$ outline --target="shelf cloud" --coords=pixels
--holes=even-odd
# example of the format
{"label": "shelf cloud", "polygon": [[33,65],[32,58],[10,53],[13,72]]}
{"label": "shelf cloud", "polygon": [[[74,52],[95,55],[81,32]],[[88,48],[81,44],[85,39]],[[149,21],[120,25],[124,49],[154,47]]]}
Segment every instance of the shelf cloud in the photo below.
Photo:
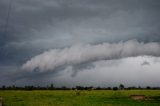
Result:
{"label": "shelf cloud", "polygon": [[104,60],[121,59],[119,58],[133,57],[146,55],[151,56],[160,56],[160,44],[155,42],[146,43],[135,41],[137,40],[128,40],[130,41],[115,43],[105,43],[94,45],[89,45],[91,44],[85,45],[80,45],[72,46],[68,48],[60,49],[55,49],[47,51],[32,58],[24,64],[23,63],[22,69],[27,70],[32,70],[30,71],[36,70],[40,71],[53,70],[56,68],[63,66],[70,65],[75,65],[91,61]]}

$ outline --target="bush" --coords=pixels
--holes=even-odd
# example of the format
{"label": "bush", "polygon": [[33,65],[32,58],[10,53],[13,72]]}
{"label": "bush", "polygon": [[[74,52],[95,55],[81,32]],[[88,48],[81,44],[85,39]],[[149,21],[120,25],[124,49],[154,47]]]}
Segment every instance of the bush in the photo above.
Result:
{"label": "bush", "polygon": [[115,91],[118,90],[118,87],[113,87],[114,92]]}

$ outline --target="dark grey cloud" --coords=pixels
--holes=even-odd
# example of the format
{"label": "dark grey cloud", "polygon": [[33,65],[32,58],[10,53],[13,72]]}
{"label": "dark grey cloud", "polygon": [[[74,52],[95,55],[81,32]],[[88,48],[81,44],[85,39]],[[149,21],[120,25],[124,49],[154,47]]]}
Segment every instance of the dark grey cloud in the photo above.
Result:
{"label": "dark grey cloud", "polygon": [[142,66],[149,65],[151,64],[147,61],[145,61],[141,64]]}
{"label": "dark grey cloud", "polygon": [[[151,1],[151,0],[140,1],[136,0],[135,1],[127,0],[129,1],[123,0],[119,1],[109,0],[105,1],[101,0],[100,1],[94,0],[88,0],[82,1],[78,0],[74,1],[70,0],[68,1],[62,0],[53,0],[55,1],[47,0],[48,1],[37,0],[33,1],[29,0],[28,1],[22,0],[14,0],[12,6],[10,21],[10,25],[9,29],[8,40],[14,41],[33,40],[46,38],[47,39],[50,37],[55,37],[61,40],[58,36],[63,36],[72,37],[76,40],[75,36],[81,35],[81,39],[85,38],[85,36],[92,37],[96,40],[97,35],[100,41],[103,37],[107,39],[104,41],[108,41],[125,40],[131,38],[135,38],[145,40],[158,40],[152,37],[157,35],[157,28],[159,27],[159,23],[156,22],[159,21],[159,6],[160,4],[158,0]],[[3,15],[3,23],[6,18],[7,9],[8,5],[8,0],[2,0],[1,14]],[[143,39],[144,36],[153,36],[149,38],[151,39]],[[120,36],[118,40],[114,37],[116,37]],[[138,36],[143,36],[141,39],[137,36]],[[50,28],[51,32],[47,32]],[[86,32],[79,32],[81,31],[85,31],[86,28]],[[43,31],[44,33],[40,35]],[[113,37],[109,37],[112,35]],[[65,35],[63,34],[68,33]],[[12,34],[12,36],[9,35]],[[44,35],[45,32],[45,36]]]}
{"label": "dark grey cloud", "polygon": [[[9,0],[1,0],[0,3],[0,65],[4,66],[13,67],[11,66],[19,67],[23,64],[28,60],[37,55],[42,53],[47,50],[54,49],[61,49],[72,46],[76,44],[97,44],[105,42],[112,43],[137,39],[137,41],[146,43],[153,42],[160,43],[160,30],[159,32],[160,24],[160,1],[158,0],[82,0],[33,0],[12,0],[12,3],[7,32],[5,33],[6,22],[9,4]],[[75,67],[74,70],[78,70],[81,65]]]}

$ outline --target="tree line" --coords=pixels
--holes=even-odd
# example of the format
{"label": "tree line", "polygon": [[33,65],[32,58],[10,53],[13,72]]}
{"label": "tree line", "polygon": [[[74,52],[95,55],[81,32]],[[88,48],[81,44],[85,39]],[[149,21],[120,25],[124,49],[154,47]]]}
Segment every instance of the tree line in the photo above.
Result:
{"label": "tree line", "polygon": [[134,90],[138,89],[136,90],[141,89],[141,90],[145,89],[143,90],[147,89],[151,89],[156,90],[160,89],[160,87],[149,87],[151,86],[143,87],[139,87],[141,86],[137,87],[133,86],[134,87],[126,87],[122,84],[120,84],[120,85],[116,87],[117,86],[113,87],[100,87],[86,86],[87,87],[82,86],[78,86],[70,88],[65,86],[60,87],[56,87],[52,84],[50,84],[50,86],[43,87],[39,86],[27,86],[21,87],[13,85],[14,86],[6,86],[4,85],[0,87],[0,90],[116,90],[114,91],[119,90]]}

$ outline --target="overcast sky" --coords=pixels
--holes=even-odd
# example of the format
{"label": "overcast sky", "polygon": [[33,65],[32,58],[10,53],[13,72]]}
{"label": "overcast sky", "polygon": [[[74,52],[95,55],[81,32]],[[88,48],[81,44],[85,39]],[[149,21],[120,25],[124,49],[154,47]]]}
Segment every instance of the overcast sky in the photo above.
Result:
{"label": "overcast sky", "polygon": [[[10,0],[0,0],[0,86],[3,85],[45,85],[53,83],[57,86],[74,86],[78,85],[91,86],[118,86],[121,82],[127,86],[160,86],[160,78],[157,76],[160,75],[160,71],[158,66],[160,66],[160,0],[44,0],[12,0],[11,7],[10,6]],[[7,17],[8,19],[8,25],[7,22]]]}

